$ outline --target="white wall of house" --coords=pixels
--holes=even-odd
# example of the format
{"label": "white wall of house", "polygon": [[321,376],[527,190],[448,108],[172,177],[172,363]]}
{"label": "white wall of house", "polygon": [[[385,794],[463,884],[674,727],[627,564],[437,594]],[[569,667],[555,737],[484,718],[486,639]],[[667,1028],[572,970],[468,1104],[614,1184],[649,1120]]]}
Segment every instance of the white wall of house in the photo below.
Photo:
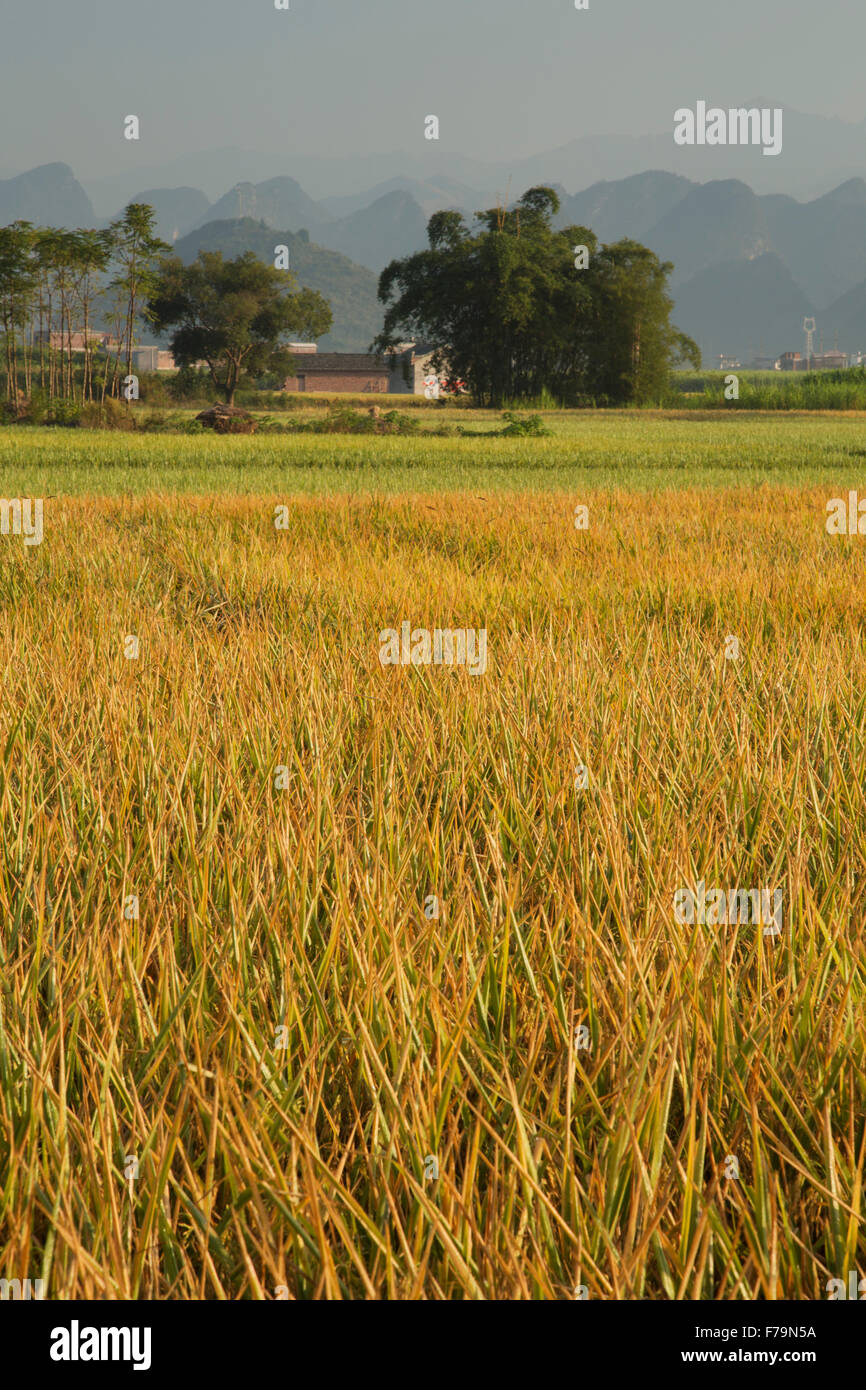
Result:
{"label": "white wall of house", "polygon": [[[413,346],[393,355],[396,361],[390,375],[390,393],[401,394],[426,395],[428,389],[428,385],[435,376],[431,363],[433,352],[417,354]],[[438,376],[441,381],[442,374]]]}

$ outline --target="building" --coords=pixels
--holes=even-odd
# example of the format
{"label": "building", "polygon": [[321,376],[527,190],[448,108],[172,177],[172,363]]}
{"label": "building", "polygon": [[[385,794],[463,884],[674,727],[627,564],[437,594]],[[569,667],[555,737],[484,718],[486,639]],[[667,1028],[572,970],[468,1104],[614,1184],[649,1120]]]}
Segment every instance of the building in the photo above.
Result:
{"label": "building", "polygon": [[814,353],[807,357],[802,356],[799,352],[788,351],[782,354],[779,360],[779,364],[782,370],[793,371],[815,371],[844,369],[849,365],[848,356],[839,350]]}
{"label": "building", "polygon": [[719,370],[724,371],[740,368],[741,366],[740,360],[732,356],[724,355],[720,355],[719,360]]}
{"label": "building", "polygon": [[[296,359],[296,375],[285,379],[284,387],[285,391],[337,393],[386,393],[390,390],[391,374],[388,362],[378,355],[367,353],[318,353],[315,345],[300,345],[301,351],[296,347],[292,349]],[[303,356],[306,360],[298,361]]]}
{"label": "building", "polygon": [[845,369],[849,365],[847,355],[837,350],[813,353],[810,364],[812,370],[832,370]]}
{"label": "building", "polygon": [[435,352],[430,344],[407,343],[398,345],[396,349],[387,355],[391,368],[391,393],[423,395],[433,398],[438,396],[443,377],[441,373],[437,376],[430,362]]}
{"label": "building", "polygon": [[71,352],[84,352],[88,342],[92,351],[101,348],[114,352],[119,345],[120,340],[110,334],[91,331],[87,336],[82,332],[74,332],[70,335],[66,332],[42,330],[36,333],[35,338],[36,343],[43,343],[58,351],[68,352],[71,348]]}
{"label": "building", "polygon": [[132,355],[133,362],[137,372],[148,372],[169,371],[177,369],[172,353],[154,346],[143,346],[134,349]]}
{"label": "building", "polygon": [[[317,344],[288,344],[296,362],[296,375],[286,379],[284,386],[286,391],[410,394],[437,398],[444,379],[443,373],[437,375],[432,368],[433,349],[429,344],[403,343],[383,355],[346,353],[318,353]],[[296,361],[301,357],[309,359],[315,354],[315,360]]]}
{"label": "building", "polygon": [[781,354],[779,360],[779,366],[782,371],[800,371],[806,369],[805,364],[799,352],[793,351],[786,351]]}

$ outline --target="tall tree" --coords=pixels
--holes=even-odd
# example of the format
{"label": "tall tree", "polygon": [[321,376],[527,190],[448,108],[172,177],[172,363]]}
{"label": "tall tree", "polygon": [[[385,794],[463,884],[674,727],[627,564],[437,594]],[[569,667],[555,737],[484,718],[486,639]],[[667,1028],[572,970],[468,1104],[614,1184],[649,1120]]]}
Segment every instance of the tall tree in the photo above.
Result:
{"label": "tall tree", "polygon": [[[383,330],[373,346],[384,352],[409,335],[429,341],[437,350],[433,365],[464,379],[481,405],[499,405],[508,399],[533,398],[547,391],[566,403],[577,404],[589,394],[596,376],[592,368],[603,324],[599,306],[607,281],[591,268],[610,248],[600,252],[593,232],[577,225],[554,231],[552,221],[561,206],[555,190],[539,187],[528,190],[512,209],[495,208],[476,214],[477,231],[470,231],[459,212],[439,212],[429,220],[427,250],[391,263],[380,276],[379,299],[386,307]],[[666,322],[671,302],[644,287],[645,312],[631,314],[639,329],[642,374],[619,375],[613,399],[633,399],[637,384],[658,380],[661,361],[666,372],[681,338]],[[624,268],[619,299],[608,294],[608,306],[624,320],[642,297],[636,285],[626,294],[628,276]],[[653,258],[663,285],[670,266],[661,267]],[[648,268],[637,260],[642,274]]]}
{"label": "tall tree", "polygon": [[659,399],[667,386],[671,362],[685,360],[699,368],[700,356],[697,346],[669,323],[673,304],[665,286],[674,264],[659,261],[653,252],[633,241],[626,239],[604,247],[590,264],[589,280],[593,309],[591,335],[595,347],[589,361],[588,386],[595,398],[641,402]]}
{"label": "tall tree", "polygon": [[52,393],[70,398],[74,395],[73,346],[73,310],[74,270],[78,247],[77,232],[60,228],[48,230],[43,240],[43,252],[50,266],[52,304],[56,304],[59,316],[58,340],[60,349],[59,358],[53,353],[53,366]]}
{"label": "tall tree", "polygon": [[107,271],[111,259],[113,239],[110,230],[83,230],[76,233],[73,251],[73,275],[74,291],[81,314],[81,326],[84,344],[82,386],[82,400],[93,400],[93,345],[90,334],[91,318],[94,301],[101,287],[100,277]]}
{"label": "tall tree", "polygon": [[268,372],[288,372],[292,357],[281,341],[292,334],[312,341],[330,330],[332,319],[329,304],[319,293],[306,288],[294,293],[295,277],[259,260],[251,251],[227,262],[219,252],[201,252],[194,264],[186,266],[176,257],[165,258],[147,305],[146,319],[159,333],[174,328],[170,349],[181,368],[205,361],[214,385],[230,405],[241,380]]}
{"label": "tall tree", "polygon": [[47,388],[50,398],[57,394],[57,362],[54,344],[54,315],[56,299],[56,278],[59,272],[63,253],[63,233],[59,228],[38,228],[35,250],[38,281],[38,306],[40,353],[40,383],[43,390]]}
{"label": "tall tree", "polygon": [[7,398],[14,403],[18,398],[18,330],[23,328],[28,319],[36,286],[36,270],[32,255],[35,239],[35,230],[29,222],[18,221],[0,229],[0,321],[3,327],[6,355]]}
{"label": "tall tree", "polygon": [[155,235],[156,212],[149,204],[131,203],[125,209],[122,216],[109,227],[113,257],[120,270],[110,287],[126,301],[122,335],[115,362],[112,392],[116,391],[120,361],[125,361],[126,376],[131,374],[136,320],[141,306],[151,292],[156,281],[158,260],[170,247]]}

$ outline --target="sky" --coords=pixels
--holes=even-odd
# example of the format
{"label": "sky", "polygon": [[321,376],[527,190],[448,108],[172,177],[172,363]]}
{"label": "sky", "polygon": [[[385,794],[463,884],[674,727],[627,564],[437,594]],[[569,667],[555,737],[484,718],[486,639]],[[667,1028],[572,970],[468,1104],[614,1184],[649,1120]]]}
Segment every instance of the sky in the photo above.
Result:
{"label": "sky", "polygon": [[[572,0],[293,0],[286,12],[269,0],[3,0],[0,58],[0,173],[6,175],[62,159],[82,178],[98,178],[123,172],[131,159],[148,166],[180,155],[229,146],[270,153],[344,156],[414,149],[424,142],[424,117],[434,113],[440,120],[440,149],[490,161],[513,159],[556,148],[581,135],[669,130],[674,110],[703,98],[723,106],[757,99],[854,122],[866,118],[866,87],[862,75],[866,9],[847,0],[724,0],[589,0],[588,11],[577,11]],[[123,139],[123,118],[132,113],[142,122],[139,143]]]}

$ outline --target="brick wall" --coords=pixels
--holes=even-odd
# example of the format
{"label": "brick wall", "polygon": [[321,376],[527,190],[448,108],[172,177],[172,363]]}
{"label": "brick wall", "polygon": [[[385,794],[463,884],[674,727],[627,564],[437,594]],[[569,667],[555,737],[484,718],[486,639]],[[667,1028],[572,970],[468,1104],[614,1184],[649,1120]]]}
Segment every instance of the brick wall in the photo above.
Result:
{"label": "brick wall", "polygon": [[358,394],[368,392],[388,393],[390,377],[387,370],[377,373],[343,373],[333,372],[317,373],[311,370],[298,376],[286,378],[284,389],[288,391],[304,390],[310,392],[342,392]]}

